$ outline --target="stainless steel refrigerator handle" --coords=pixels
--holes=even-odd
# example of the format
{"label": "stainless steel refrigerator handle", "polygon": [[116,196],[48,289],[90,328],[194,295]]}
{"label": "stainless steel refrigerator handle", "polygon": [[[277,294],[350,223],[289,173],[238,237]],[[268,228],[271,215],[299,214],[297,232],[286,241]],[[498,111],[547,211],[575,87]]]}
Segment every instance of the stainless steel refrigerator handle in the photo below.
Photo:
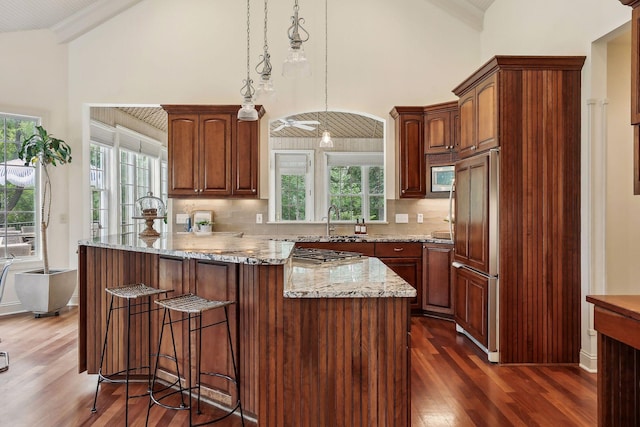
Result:
{"label": "stainless steel refrigerator handle", "polygon": [[455,178],[454,178],[451,185],[449,197],[449,224],[450,240],[454,241],[453,240],[454,235],[453,232],[453,193],[455,189]]}

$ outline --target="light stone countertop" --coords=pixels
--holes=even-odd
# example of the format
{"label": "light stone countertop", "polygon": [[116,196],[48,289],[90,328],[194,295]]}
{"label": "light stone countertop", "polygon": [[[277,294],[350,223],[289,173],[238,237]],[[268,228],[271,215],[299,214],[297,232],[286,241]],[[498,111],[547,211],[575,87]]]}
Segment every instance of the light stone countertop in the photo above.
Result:
{"label": "light stone countertop", "polygon": [[307,263],[303,261],[293,261],[289,274],[284,287],[284,296],[288,298],[383,298],[394,297],[407,298],[416,296],[416,290],[378,259],[371,257],[363,257],[348,260],[327,262],[320,264]]}
{"label": "light stone countertop", "polygon": [[178,257],[234,263],[276,265],[284,265],[285,275],[284,296],[288,298],[367,298],[396,297],[407,298],[416,296],[416,290],[383,263],[376,258],[365,257],[348,260],[327,262],[320,264],[312,264],[301,261],[294,261],[290,256],[296,241],[355,242],[422,242],[451,243],[447,240],[433,239],[428,236],[393,236],[379,235],[343,236],[250,236],[238,237],[228,233],[215,233],[208,235],[198,235],[191,233],[164,234],[157,238],[141,238],[137,234],[131,233],[124,235],[113,235],[100,238],[80,240],[79,245],[157,254]]}

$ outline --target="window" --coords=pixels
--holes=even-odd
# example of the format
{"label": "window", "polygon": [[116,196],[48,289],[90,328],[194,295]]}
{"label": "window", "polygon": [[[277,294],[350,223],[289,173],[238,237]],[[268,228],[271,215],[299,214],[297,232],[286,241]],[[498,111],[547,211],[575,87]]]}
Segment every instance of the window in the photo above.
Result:
{"label": "window", "polygon": [[110,197],[109,186],[109,171],[112,148],[103,145],[92,143],[90,147],[90,175],[91,197],[91,236],[95,238],[101,236],[108,234],[109,226],[109,201]]}
{"label": "window", "polygon": [[[96,121],[91,121],[90,165],[91,199],[91,235],[95,237],[113,234],[136,233],[141,232],[145,226],[144,221],[132,218],[138,215],[136,202],[141,197],[146,196],[150,191],[167,205],[167,195],[168,168],[166,158],[166,150],[161,148],[160,143],[145,136],[119,126],[111,127]],[[168,228],[166,224],[156,221],[154,228],[162,232]]]}
{"label": "window", "polygon": [[384,221],[385,204],[384,193],[384,180],[383,155],[379,153],[345,152],[341,153],[327,153],[328,199],[328,205],[335,205],[339,212],[339,220],[352,221],[363,218],[368,221]]}
{"label": "window", "polygon": [[293,151],[281,151],[273,150],[271,154],[275,172],[275,218],[279,221],[308,221],[313,218],[313,151],[305,150]]}
{"label": "window", "polygon": [[0,254],[0,258],[7,258],[10,254],[19,257],[29,257],[35,255],[38,244],[38,229],[37,204],[36,169],[25,165],[17,156],[21,143],[35,132],[35,126],[40,123],[40,118],[0,113]]}

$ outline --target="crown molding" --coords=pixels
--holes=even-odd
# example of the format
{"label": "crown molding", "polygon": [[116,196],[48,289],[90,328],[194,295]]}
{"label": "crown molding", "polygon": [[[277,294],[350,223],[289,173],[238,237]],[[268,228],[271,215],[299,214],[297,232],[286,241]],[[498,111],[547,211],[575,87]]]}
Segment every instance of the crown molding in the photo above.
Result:
{"label": "crown molding", "polygon": [[474,29],[478,31],[483,31],[484,11],[467,0],[426,0],[442,9],[454,17],[460,20]]}
{"label": "crown molding", "polygon": [[58,42],[62,44],[72,41],[125,10],[140,2],[142,0],[99,0],[51,27],[50,29],[55,33],[58,38]]}

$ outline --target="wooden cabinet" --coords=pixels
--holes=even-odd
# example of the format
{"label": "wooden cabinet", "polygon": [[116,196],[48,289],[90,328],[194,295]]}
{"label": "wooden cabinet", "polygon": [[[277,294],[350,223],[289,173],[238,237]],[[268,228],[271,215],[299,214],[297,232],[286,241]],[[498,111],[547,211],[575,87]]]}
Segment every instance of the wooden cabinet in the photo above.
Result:
{"label": "wooden cabinet", "polygon": [[[175,290],[168,296],[193,293],[207,299],[223,301],[238,301],[238,265],[218,262],[166,257],[160,257],[158,263],[158,288]],[[215,351],[202,353],[202,370],[206,372],[216,372],[233,377],[233,367],[228,346],[227,333],[224,324],[202,330],[202,340],[215,345]],[[229,381],[224,381],[217,377],[203,376],[202,385],[210,390],[214,390],[219,398],[235,400],[235,389]],[[187,323],[183,322],[173,328],[176,345],[180,352],[179,368],[183,377],[188,368],[184,361],[187,360]],[[230,327],[235,356],[237,361],[239,348],[237,326],[238,320],[237,303],[228,307]],[[220,310],[212,310],[203,314],[202,320],[204,326],[224,319],[224,312]],[[161,370],[175,375],[175,365],[173,361],[160,357],[159,362]],[[161,350],[162,354],[174,354],[170,339],[165,339]],[[162,323],[162,311],[158,311],[155,331]],[[193,359],[191,367],[194,376],[197,360]],[[153,337],[159,336],[159,330],[153,332]],[[192,342],[195,343],[196,337],[192,334]],[[164,333],[169,333],[168,328]]]}
{"label": "wooden cabinet", "polygon": [[455,260],[461,263],[485,272],[489,272],[489,156],[485,154],[462,160],[456,164],[456,173],[455,178],[456,182],[455,227]]}
{"label": "wooden cabinet", "polygon": [[488,324],[489,282],[486,277],[467,269],[460,268],[454,270],[454,285],[455,299],[454,320],[468,333],[486,348],[488,344]]}
{"label": "wooden cabinet", "polygon": [[452,267],[453,255],[453,245],[436,243],[426,243],[423,247],[423,269],[422,310],[427,313],[447,316],[452,316],[454,308]]}
{"label": "wooden cabinet", "polygon": [[433,154],[448,153],[456,149],[456,145],[457,131],[456,127],[459,123],[458,102],[451,102],[447,103],[439,104],[424,107],[425,154]]}
{"label": "wooden cabinet", "polygon": [[[585,58],[580,56],[495,56],[453,90],[459,96],[461,129],[460,155],[465,158],[456,167],[456,207],[455,260],[493,276],[500,276],[498,350],[500,363],[575,363],[579,362],[581,289],[580,258],[580,115],[581,71]],[[484,295],[481,284],[471,280],[466,272],[457,272],[456,314],[462,320],[466,304],[467,323],[476,328],[478,336],[484,336],[475,323],[472,309]],[[489,148],[499,145],[499,169],[497,173],[486,174],[487,158],[496,156]],[[489,327],[491,345],[496,330]],[[484,309],[491,316],[490,307]],[[493,172],[493,161],[488,169]]]}
{"label": "wooden cabinet", "polygon": [[423,107],[395,107],[390,113],[395,120],[396,142],[396,166],[398,193],[399,198],[424,198],[426,193],[426,170],[424,142],[424,122]]}
{"label": "wooden cabinet", "polygon": [[[175,105],[162,105],[168,114],[168,196],[173,197],[218,197],[255,198],[259,197],[258,187],[259,177],[259,121],[251,122],[238,121],[236,116],[239,106]],[[260,115],[264,114],[264,110],[257,106]]]}
{"label": "wooden cabinet", "polygon": [[416,289],[417,293],[416,297],[411,299],[410,303],[412,311],[418,311],[421,309],[422,293],[422,244],[418,243],[390,242],[379,242],[375,244],[375,256],[413,287]]}
{"label": "wooden cabinet", "polygon": [[470,85],[460,86],[453,91],[460,97],[459,102],[460,139],[458,152],[461,158],[467,157],[499,145],[497,120],[498,102],[497,78],[494,70],[494,73]]}

